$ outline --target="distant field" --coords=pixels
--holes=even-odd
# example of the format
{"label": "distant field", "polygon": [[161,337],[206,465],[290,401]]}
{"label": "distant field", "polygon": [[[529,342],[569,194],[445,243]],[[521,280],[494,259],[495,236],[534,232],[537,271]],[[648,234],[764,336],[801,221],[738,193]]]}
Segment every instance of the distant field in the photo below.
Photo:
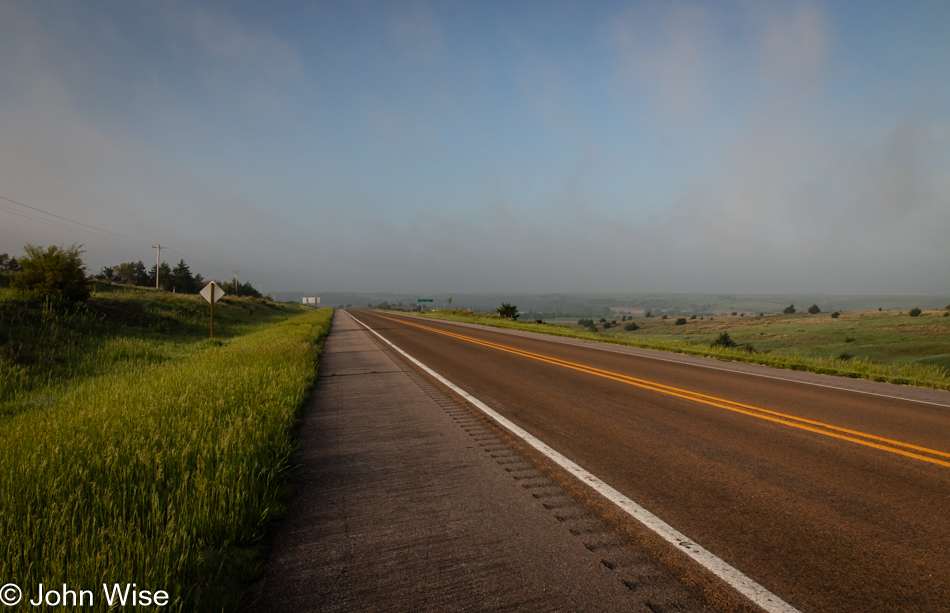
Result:
{"label": "distant field", "polygon": [[[231,611],[239,608],[244,581],[256,573],[258,544],[268,521],[280,513],[298,409],[315,377],[315,364],[332,316],[332,309],[311,310],[254,299],[225,299],[216,306],[215,340],[208,340],[208,305],[201,298],[138,290],[94,295],[87,306],[49,305],[42,298],[0,290],[0,576],[34,594],[39,584],[97,587],[104,583],[135,583],[139,589],[168,591],[170,611]],[[100,592],[92,610],[107,610]]]}
{"label": "distant field", "polygon": [[[435,311],[422,316],[540,332],[781,367],[786,368],[950,390],[950,317],[943,316],[947,310],[926,310],[918,317],[910,317],[907,311],[878,311],[842,312],[836,319],[830,313],[808,314],[725,315],[686,317],[683,325],[676,325],[677,317],[661,318],[636,316],[624,322],[622,314],[606,318],[617,323],[605,329],[603,323],[595,320],[598,332],[590,332],[574,320],[554,319],[542,324],[504,320],[495,316],[457,311]],[[712,343],[725,331],[737,346],[732,348],[712,347]],[[630,320],[640,327],[634,331],[625,331],[624,327]]]}

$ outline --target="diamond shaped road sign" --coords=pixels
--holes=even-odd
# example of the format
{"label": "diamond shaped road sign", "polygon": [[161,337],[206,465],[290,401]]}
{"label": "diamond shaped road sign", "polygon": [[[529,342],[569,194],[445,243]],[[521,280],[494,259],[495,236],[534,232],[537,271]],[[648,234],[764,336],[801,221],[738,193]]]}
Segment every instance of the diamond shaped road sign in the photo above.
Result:
{"label": "diamond shaped road sign", "polygon": [[218,285],[214,281],[210,282],[200,291],[200,295],[207,301],[212,304],[225,295],[225,291]]}

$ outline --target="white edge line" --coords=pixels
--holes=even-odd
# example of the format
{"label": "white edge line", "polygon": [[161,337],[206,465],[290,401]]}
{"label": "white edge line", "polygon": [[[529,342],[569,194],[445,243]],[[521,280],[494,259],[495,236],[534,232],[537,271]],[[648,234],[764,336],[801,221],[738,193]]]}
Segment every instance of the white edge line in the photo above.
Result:
{"label": "white edge line", "polygon": [[[596,350],[697,367],[744,375],[773,379],[791,383],[803,384],[831,389],[868,395],[914,403],[950,408],[949,404],[891,395],[870,391],[848,388],[829,384],[793,379],[781,376],[737,370],[689,361],[682,361],[658,356],[627,352],[607,347],[608,343],[601,341],[578,339],[576,343],[571,339],[542,333],[491,327],[491,329],[518,336],[527,335],[531,338],[543,337],[538,339],[573,346],[588,346]],[[709,359],[721,361],[714,357],[668,352],[692,358]],[[776,368],[780,370],[792,370],[747,362],[736,362],[734,363],[767,368]],[[629,348],[647,352],[663,352],[663,350],[652,349],[627,345]],[[458,322],[436,319],[444,323],[486,327],[466,322]],[[792,371],[817,375],[836,376],[808,371]],[[912,389],[943,391],[930,388],[907,386]],[[862,378],[848,378],[857,381],[879,382]]]}
{"label": "white edge line", "polygon": [[706,550],[671,526],[549,446],[414,358],[348,312],[347,314],[354,320],[406,358],[472,404],[505,428],[526,442],[654,532],[725,582],[762,609],[770,613],[800,613],[796,609],[712,553]]}

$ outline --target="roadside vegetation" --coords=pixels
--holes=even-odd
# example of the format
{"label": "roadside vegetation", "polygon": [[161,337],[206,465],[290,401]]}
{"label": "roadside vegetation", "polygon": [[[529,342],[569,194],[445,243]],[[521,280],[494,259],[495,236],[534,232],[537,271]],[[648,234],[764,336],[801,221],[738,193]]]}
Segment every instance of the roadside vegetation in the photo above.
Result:
{"label": "roadside vegetation", "polygon": [[541,324],[515,321],[492,315],[459,310],[427,312],[422,316],[626,345],[813,372],[940,389],[950,389],[950,309],[934,310],[838,312],[825,313],[815,304],[803,313],[790,304],[782,313],[720,315],[670,319],[648,315],[636,318],[624,316],[619,325],[615,321],[584,319],[575,321],[553,320]]}
{"label": "roadside vegetation", "polygon": [[[317,359],[330,324],[332,309],[313,310],[256,298],[227,296],[215,305],[215,339],[208,339],[208,304],[200,297],[101,282],[89,283],[90,294],[85,303],[47,292],[0,288],[0,577],[31,590],[42,584],[96,587],[105,582],[135,583],[140,589],[165,590],[171,595],[170,611],[237,610],[243,595],[241,584],[259,571],[258,546],[267,522],[282,512],[297,413],[313,381]],[[96,597],[96,610],[105,610],[103,599]]]}

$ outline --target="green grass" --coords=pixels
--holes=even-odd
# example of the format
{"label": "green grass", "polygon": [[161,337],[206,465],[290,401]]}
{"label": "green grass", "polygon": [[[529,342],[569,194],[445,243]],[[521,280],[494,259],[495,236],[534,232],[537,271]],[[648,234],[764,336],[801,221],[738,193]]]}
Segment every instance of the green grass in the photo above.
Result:
{"label": "green grass", "polygon": [[101,583],[130,582],[142,589],[167,590],[173,600],[167,611],[236,610],[242,597],[242,584],[258,570],[258,544],[268,521],[281,511],[297,413],[314,379],[316,361],[332,316],[331,308],[314,311],[243,299],[216,305],[215,340],[207,340],[207,304],[190,297],[135,292],[94,296],[88,307],[47,306],[42,299],[0,290],[0,385],[3,390],[0,412],[0,578],[17,583],[27,592],[43,584],[96,590],[96,610],[105,610]]}
{"label": "green grass", "polygon": [[[686,325],[676,325],[674,319],[636,317],[633,321],[640,326],[639,330],[628,332],[623,330],[624,321],[617,317],[617,326],[591,333],[571,321],[555,321],[542,324],[505,320],[496,316],[462,311],[435,311],[422,316],[626,345],[813,372],[940,389],[950,389],[950,317],[943,317],[944,311],[924,311],[921,317],[909,317],[907,312],[879,311],[842,313],[836,320],[830,313],[811,315],[806,313],[708,317],[687,320]],[[711,342],[723,332],[728,332],[739,348],[710,347]],[[851,358],[841,359],[846,352]]]}

